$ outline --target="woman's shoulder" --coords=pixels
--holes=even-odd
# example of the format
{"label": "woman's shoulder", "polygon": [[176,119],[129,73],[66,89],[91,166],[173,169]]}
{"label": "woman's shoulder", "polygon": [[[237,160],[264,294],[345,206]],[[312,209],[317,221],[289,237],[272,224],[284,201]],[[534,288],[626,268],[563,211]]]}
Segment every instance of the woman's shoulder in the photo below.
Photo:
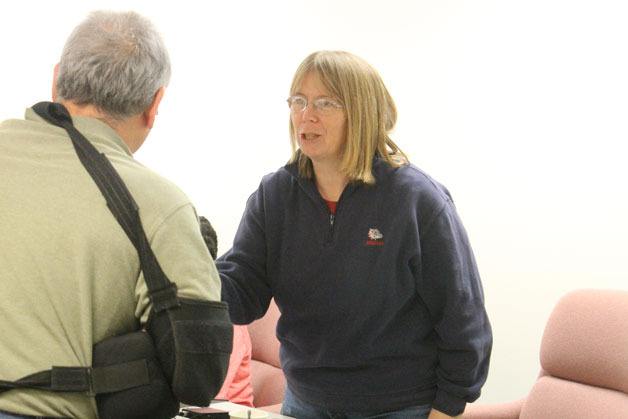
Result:
{"label": "woman's shoulder", "polygon": [[430,201],[435,203],[439,202],[443,204],[452,201],[451,195],[446,187],[423,170],[411,163],[407,163],[395,168],[390,167],[383,177],[383,183],[397,194],[402,194],[413,200],[426,201]]}
{"label": "woman's shoulder", "polygon": [[298,176],[298,171],[294,164],[289,163],[281,167],[275,171],[268,173],[261,178],[260,187],[266,189],[274,189],[279,188],[288,187],[293,184]]}
{"label": "woman's shoulder", "polygon": [[254,196],[262,197],[266,200],[273,196],[277,197],[282,196],[297,185],[297,175],[293,172],[290,164],[281,167],[275,171],[268,173],[262,177],[257,189],[253,193]]}

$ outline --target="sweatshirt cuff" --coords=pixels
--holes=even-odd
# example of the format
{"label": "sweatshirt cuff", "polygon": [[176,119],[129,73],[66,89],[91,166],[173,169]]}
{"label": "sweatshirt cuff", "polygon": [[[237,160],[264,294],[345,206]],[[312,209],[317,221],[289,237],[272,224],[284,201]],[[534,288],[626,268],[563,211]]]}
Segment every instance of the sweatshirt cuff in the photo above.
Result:
{"label": "sweatshirt cuff", "polygon": [[464,411],[466,404],[465,399],[460,398],[444,391],[443,389],[438,389],[434,400],[432,406],[433,408],[446,414],[450,416],[455,416],[460,415]]}

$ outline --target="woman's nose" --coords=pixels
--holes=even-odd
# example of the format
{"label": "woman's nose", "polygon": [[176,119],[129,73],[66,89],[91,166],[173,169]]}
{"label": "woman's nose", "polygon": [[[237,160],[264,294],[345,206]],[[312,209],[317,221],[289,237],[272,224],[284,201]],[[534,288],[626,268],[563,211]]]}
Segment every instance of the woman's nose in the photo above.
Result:
{"label": "woman's nose", "polygon": [[304,120],[315,121],[319,118],[312,104],[310,103],[309,102],[301,112],[301,118]]}

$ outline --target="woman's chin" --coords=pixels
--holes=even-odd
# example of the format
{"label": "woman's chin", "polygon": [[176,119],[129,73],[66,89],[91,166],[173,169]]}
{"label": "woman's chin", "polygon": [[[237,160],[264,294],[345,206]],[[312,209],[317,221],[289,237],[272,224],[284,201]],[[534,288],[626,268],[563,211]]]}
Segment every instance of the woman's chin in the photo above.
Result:
{"label": "woman's chin", "polygon": [[318,158],[320,154],[315,148],[310,145],[305,144],[307,145],[300,144],[300,149],[303,154],[307,157],[313,160]]}

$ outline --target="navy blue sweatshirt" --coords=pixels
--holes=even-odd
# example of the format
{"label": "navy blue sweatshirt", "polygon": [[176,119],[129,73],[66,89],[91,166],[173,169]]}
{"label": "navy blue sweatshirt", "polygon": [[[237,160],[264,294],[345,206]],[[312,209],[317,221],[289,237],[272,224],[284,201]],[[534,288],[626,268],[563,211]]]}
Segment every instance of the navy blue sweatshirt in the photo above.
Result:
{"label": "navy blue sweatshirt", "polygon": [[411,164],[395,169],[376,157],[373,170],[375,185],[351,183],[343,191],[333,218],[313,181],[299,177],[296,165],[288,165],[264,177],[258,189],[249,199],[232,248],[216,262],[222,281],[222,298],[228,302],[232,322],[245,325],[263,316],[273,296],[281,312],[277,328],[282,365],[291,391],[301,400],[335,411],[379,412],[426,404],[451,415],[461,414],[466,402],[476,400],[487,375],[492,341],[491,329],[485,310],[481,282],[467,236],[446,189]]}

